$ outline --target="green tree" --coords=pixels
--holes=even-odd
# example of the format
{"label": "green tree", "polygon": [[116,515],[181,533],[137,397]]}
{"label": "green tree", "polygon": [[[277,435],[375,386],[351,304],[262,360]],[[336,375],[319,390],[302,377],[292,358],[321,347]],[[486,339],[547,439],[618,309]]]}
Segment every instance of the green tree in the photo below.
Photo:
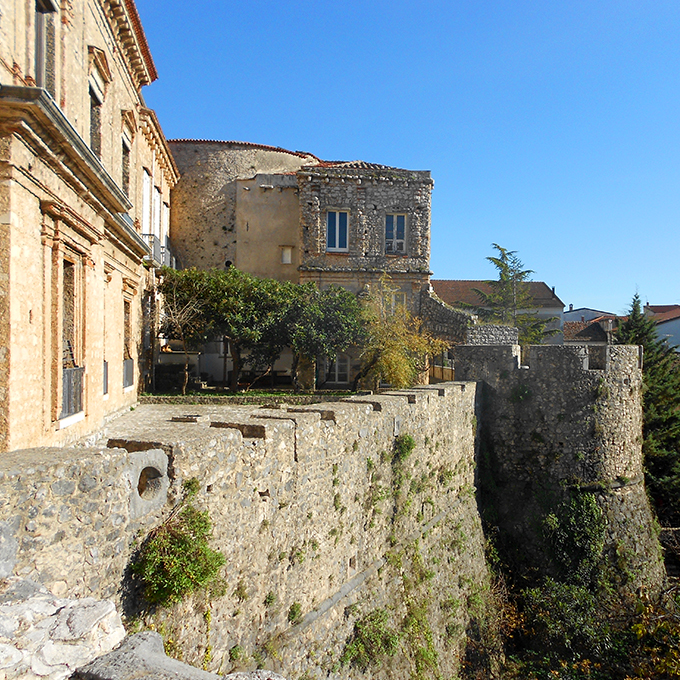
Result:
{"label": "green tree", "polygon": [[621,324],[616,332],[616,341],[620,344],[642,345],[643,349],[643,449],[647,484],[663,524],[677,527],[680,520],[680,359],[664,337],[659,339],[655,322],[643,313],[639,296],[635,293],[627,319]]}
{"label": "green tree", "polygon": [[293,382],[297,389],[299,385],[297,371],[300,359],[305,358],[312,361],[322,358],[328,359],[330,364],[338,352],[345,352],[349,347],[362,345],[365,337],[362,306],[357,296],[342,288],[336,286],[320,291],[313,283],[297,286],[297,296],[290,309],[286,326],[286,339],[293,352]]}
{"label": "green tree", "polygon": [[486,258],[498,270],[498,279],[485,281],[490,288],[490,292],[474,289],[480,299],[480,305],[476,311],[481,318],[489,322],[511,325],[519,328],[519,342],[523,345],[540,343],[545,336],[555,334],[558,330],[546,330],[546,325],[554,319],[541,319],[534,313],[528,312],[535,306],[528,283],[533,270],[526,269],[516,253],[495,243],[491,245],[498,251],[498,256],[490,256]]}

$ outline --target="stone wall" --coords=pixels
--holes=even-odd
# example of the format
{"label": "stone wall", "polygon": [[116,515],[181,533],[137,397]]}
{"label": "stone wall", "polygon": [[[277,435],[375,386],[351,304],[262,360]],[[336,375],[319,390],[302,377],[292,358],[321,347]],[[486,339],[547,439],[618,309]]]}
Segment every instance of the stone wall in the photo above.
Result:
{"label": "stone wall", "polygon": [[466,344],[471,345],[502,345],[507,346],[517,344],[519,331],[516,327],[487,324],[480,324],[467,328]]}
{"label": "stone wall", "polygon": [[644,487],[641,444],[641,361],[638,347],[530,346],[525,366],[520,363],[520,347],[459,346],[454,348],[456,379],[481,381],[480,394],[483,416],[481,438],[483,468],[482,501],[490,517],[497,519],[502,543],[525,574],[551,572],[554,566],[542,522],[573,494],[594,493],[607,521],[606,549],[618,562],[618,572],[627,574],[626,588],[632,590],[643,584],[653,588],[660,584],[664,575]]}
{"label": "stone wall", "polygon": [[[171,140],[169,144],[181,175],[171,194],[171,230],[173,247],[184,267],[196,267],[200,269],[223,268],[227,260],[243,269],[237,259],[236,209],[237,197],[237,180],[254,178],[259,173],[271,174],[296,172],[303,164],[318,162],[311,154],[287,151],[279,148],[247,143],[198,140]],[[278,245],[288,245],[275,243],[273,251],[278,252]]]}
{"label": "stone wall", "polygon": [[[202,486],[195,505],[210,512],[214,527],[214,546],[226,554],[226,595],[211,600],[204,593],[142,621],[162,632],[170,646],[189,663],[216,672],[253,668],[261,663],[291,677],[354,676],[355,671],[338,663],[356,621],[383,608],[388,613],[387,625],[401,632],[400,651],[379,670],[371,668],[371,677],[408,677],[416,659],[426,653],[444,677],[456,675],[470,615],[479,617],[488,588],[483,541],[474,492],[475,448],[475,384],[449,384],[299,407],[143,406],[111,423],[105,435],[109,447],[63,450],[45,449],[16,453],[1,462],[0,489],[4,572],[29,577],[70,596],[114,597],[129,614],[139,606],[125,570],[140,540],[169,513],[184,481],[195,476]],[[394,458],[395,436],[412,434],[416,449],[402,463]],[[157,469],[161,482],[145,487],[143,469]],[[288,620],[292,605],[300,610],[300,621],[294,625]]]}
{"label": "stone wall", "polygon": [[[429,280],[431,190],[433,185],[429,171],[411,171],[360,162],[338,164],[331,167],[304,167],[298,173],[300,209],[301,281],[314,281],[322,288],[334,283],[358,293],[366,285],[376,284],[385,272],[390,278],[390,285],[406,295],[407,306],[418,314],[420,302],[420,292]],[[346,252],[327,252],[326,216],[329,209],[349,212]],[[385,237],[386,214],[406,214],[404,252],[386,254]]]}

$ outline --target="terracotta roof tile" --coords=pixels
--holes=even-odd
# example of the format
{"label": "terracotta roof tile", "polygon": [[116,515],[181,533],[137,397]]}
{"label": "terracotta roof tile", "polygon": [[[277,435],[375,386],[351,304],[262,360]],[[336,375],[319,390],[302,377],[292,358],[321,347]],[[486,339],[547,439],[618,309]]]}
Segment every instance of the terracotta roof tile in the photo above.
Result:
{"label": "terracotta roof tile", "polygon": [[[479,297],[474,288],[490,294],[491,289],[487,281],[479,280],[440,280],[432,279],[431,283],[435,292],[443,301],[452,306],[463,303],[469,305],[477,306],[481,303]],[[555,295],[554,291],[543,282],[535,281],[527,282],[530,295],[532,296],[536,307],[564,307],[564,303]]]}
{"label": "terracotta roof tile", "polygon": [[662,323],[680,318],[680,305],[646,305],[644,310],[652,312],[651,317],[657,324]]}
{"label": "terracotta roof tile", "polygon": [[564,322],[563,327],[564,342],[594,342],[607,342],[607,335],[599,323],[594,321],[584,322]]}

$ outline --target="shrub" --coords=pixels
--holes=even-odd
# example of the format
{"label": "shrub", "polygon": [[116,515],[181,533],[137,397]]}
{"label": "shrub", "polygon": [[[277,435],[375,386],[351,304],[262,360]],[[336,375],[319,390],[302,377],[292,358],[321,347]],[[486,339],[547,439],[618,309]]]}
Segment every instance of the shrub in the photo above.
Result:
{"label": "shrub", "polygon": [[394,655],[398,649],[399,641],[399,634],[387,625],[388,613],[385,609],[378,609],[365,616],[355,623],[354,630],[343,651],[340,661],[342,665],[354,665],[364,672],[372,665],[380,666],[384,657]]}
{"label": "shrub", "polygon": [[132,572],[144,582],[144,597],[152,605],[168,606],[181,600],[185,595],[208,586],[217,579],[218,572],[225,562],[224,554],[210,548],[208,544],[212,528],[208,513],[197,509],[189,502],[198,492],[198,481],[193,479],[184,484],[185,496],[168,520],[152,531],[141,547],[137,558],[131,565]]}
{"label": "shrub", "polygon": [[416,444],[414,438],[409,434],[403,434],[396,437],[394,443],[393,463],[398,464],[406,460],[410,455],[414,449]]}

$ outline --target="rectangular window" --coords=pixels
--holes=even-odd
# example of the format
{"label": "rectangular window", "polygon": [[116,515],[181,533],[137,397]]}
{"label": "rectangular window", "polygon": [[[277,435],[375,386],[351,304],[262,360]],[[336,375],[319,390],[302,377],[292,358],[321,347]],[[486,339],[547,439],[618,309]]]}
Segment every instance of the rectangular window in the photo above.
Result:
{"label": "rectangular window", "polygon": [[153,194],[153,204],[152,208],[153,212],[153,233],[160,241],[161,237],[161,192],[159,187],[155,186]]}
{"label": "rectangular window", "polygon": [[281,246],[281,264],[292,264],[292,252],[293,248],[290,246]]}
{"label": "rectangular window", "polygon": [[327,246],[326,250],[329,252],[346,252],[348,249],[348,223],[349,213],[346,211],[327,211]]}
{"label": "rectangular window", "polygon": [[101,116],[102,103],[91,86],[89,90],[90,102],[90,145],[91,149],[96,156],[101,159],[101,154],[102,148],[101,144],[102,138],[102,114]]}
{"label": "rectangular window", "polygon": [[131,306],[131,302],[124,299],[124,315],[123,324],[124,338],[123,371],[123,388],[131,387],[134,383],[134,360],[132,357],[132,329]]}
{"label": "rectangular window", "polygon": [[390,253],[405,254],[405,238],[406,218],[406,214],[387,214],[385,225],[385,252]]}
{"label": "rectangular window", "polygon": [[77,265],[73,262],[64,259],[62,274],[62,394],[60,419],[68,417],[83,410],[82,398],[83,394],[83,380],[84,368],[78,365],[80,357],[80,325],[78,321],[78,284],[79,276]]}
{"label": "rectangular window", "polygon": [[330,367],[326,361],[326,381],[330,383],[345,384],[349,383],[349,357],[344,354],[337,354],[334,361],[330,365]]}
{"label": "rectangular window", "polygon": [[390,297],[390,310],[391,314],[395,314],[399,310],[405,311],[406,307],[406,293],[402,292],[393,292]]}
{"label": "rectangular window", "polygon": [[143,185],[142,208],[141,223],[142,221],[142,234],[151,234],[151,206],[152,178],[150,173],[145,167],[143,170]]}
{"label": "rectangular window", "polygon": [[45,88],[55,99],[56,95],[56,79],[55,75],[56,53],[56,41],[54,16],[58,9],[53,0],[36,0],[35,15],[36,38],[35,53],[35,74],[36,86]]}
{"label": "rectangular window", "polygon": [[130,149],[125,139],[122,142],[122,188],[125,194],[129,196],[130,180]]}

